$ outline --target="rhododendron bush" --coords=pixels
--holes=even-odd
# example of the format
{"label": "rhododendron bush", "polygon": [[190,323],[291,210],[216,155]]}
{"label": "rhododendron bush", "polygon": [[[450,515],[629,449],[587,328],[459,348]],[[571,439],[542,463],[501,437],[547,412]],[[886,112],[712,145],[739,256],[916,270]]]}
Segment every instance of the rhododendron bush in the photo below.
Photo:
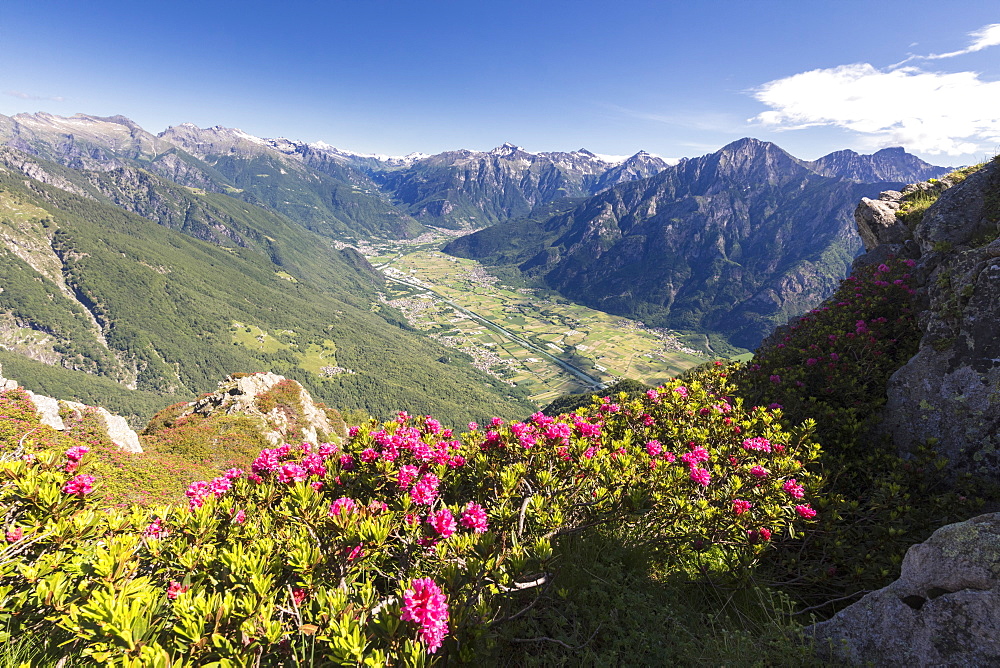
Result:
{"label": "rhododendron bush", "polygon": [[473,660],[490,641],[492,627],[529,606],[532,589],[557,580],[561,538],[602,527],[626,543],[648,547],[673,568],[698,571],[710,560],[738,573],[750,567],[776,534],[799,533],[816,515],[810,502],[819,482],[805,467],[819,456],[806,427],[790,432],[781,426],[777,409],[746,409],[732,397],[722,368],[704,381],[673,382],[636,399],[605,398],[586,410],[553,418],[538,413],[522,423],[497,420],[456,433],[432,418],[400,414],[396,420],[353,427],[342,444],[286,444],[262,451],[248,470],[233,469],[189,486],[184,500],[168,507],[101,510],[95,495],[102,481],[76,471],[91,456],[80,449],[37,448],[27,428],[5,440],[0,468],[0,497],[7,541],[0,557],[0,630],[53,638],[67,651],[114,665],[293,665],[300,662],[358,665],[430,664],[448,659]]}
{"label": "rhododendron bush", "polygon": [[887,402],[886,386],[891,375],[917,353],[921,332],[918,324],[913,260],[890,257],[883,263],[860,267],[825,304],[775,333],[749,364],[736,372],[741,395],[757,403],[782,406],[785,417],[793,422],[810,417],[817,421],[817,438],[824,444],[823,468],[831,472],[822,491],[814,529],[802,541],[787,541],[759,575],[781,586],[804,605],[829,615],[867,591],[885,586],[897,576],[906,550],[939,527],[975,515],[977,487],[941,473],[947,462],[935,453],[931,442],[904,459],[898,455],[890,437],[877,427],[879,411]]}

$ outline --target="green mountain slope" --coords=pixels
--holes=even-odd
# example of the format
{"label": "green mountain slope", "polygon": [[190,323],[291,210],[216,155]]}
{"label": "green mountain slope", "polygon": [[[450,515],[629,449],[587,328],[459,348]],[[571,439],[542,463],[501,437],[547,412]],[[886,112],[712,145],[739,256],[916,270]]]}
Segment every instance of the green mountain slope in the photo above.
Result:
{"label": "green mountain slope", "polygon": [[[363,409],[382,415],[398,409],[442,414],[457,422],[492,413],[515,415],[530,408],[510,395],[510,387],[498,385],[460,362],[440,363],[436,360],[457,358],[433,342],[393,323],[396,314],[369,297],[375,292],[371,273],[350,253],[316,250],[341,278],[342,294],[317,288],[308,277],[296,278],[254,247],[212,245],[113,206],[25,178],[21,172],[0,170],[0,220],[8,232],[0,251],[0,319],[5,349],[68,368],[104,376],[133,387],[154,392],[198,392],[212,389],[220,378],[234,371],[272,370],[301,381],[318,397],[338,407]],[[233,205],[220,199],[214,211]]]}
{"label": "green mountain slope", "polygon": [[746,138],[708,156],[681,162],[648,179],[619,184],[567,212],[545,219],[522,220],[494,227],[453,241],[445,251],[497,264],[513,264],[570,298],[603,310],[643,319],[649,324],[689,331],[720,333],[736,346],[752,348],[776,325],[812,307],[833,291],[862,245],[851,216],[856,201],[897,184],[867,184],[847,179],[822,176],[774,145]]}

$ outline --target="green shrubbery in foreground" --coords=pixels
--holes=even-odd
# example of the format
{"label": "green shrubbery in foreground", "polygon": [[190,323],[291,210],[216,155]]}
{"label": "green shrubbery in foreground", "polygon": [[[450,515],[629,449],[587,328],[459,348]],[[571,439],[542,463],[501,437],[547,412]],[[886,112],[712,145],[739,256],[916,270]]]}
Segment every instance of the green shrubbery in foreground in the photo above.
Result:
{"label": "green shrubbery in foreground", "polygon": [[620,548],[654,556],[664,573],[689,576],[747,575],[774,536],[800,533],[815,515],[809,502],[820,480],[805,469],[820,453],[806,429],[786,430],[769,409],[744,410],[722,377],[709,384],[675,382],[623,405],[607,399],[586,413],[505,424],[500,420],[457,435],[430,418],[401,415],[396,421],[353,428],[344,445],[287,445],[263,451],[248,471],[231,470],[210,481],[190,485],[186,505],[101,511],[94,491],[101,481],[79,472],[90,455],[81,446],[40,448],[20,391],[5,392],[0,413],[20,420],[22,429],[6,438],[0,470],[7,542],[1,558],[0,619],[7,637],[31,636],[44,648],[39,663],[68,654],[120,666],[157,665],[427,664],[447,659],[472,661],[487,654],[503,636],[504,622],[523,618],[540,594],[561,586],[558,571],[575,541],[601,538]]}
{"label": "green shrubbery in foreground", "polygon": [[897,454],[890,436],[876,431],[874,422],[885,401],[888,378],[917,352],[920,336],[910,272],[913,260],[893,259],[884,264],[863,268],[843,282],[836,294],[822,306],[780,331],[749,365],[736,373],[736,382],[747,401],[781,408],[782,416],[793,423],[808,417],[817,421],[817,436],[825,452],[818,463],[826,481],[817,504],[820,514],[813,531],[801,539],[785,541],[757,576],[763,582],[778,586],[810,608],[830,614],[867,591],[884,586],[897,576],[906,548],[927,538],[937,527],[971,517],[982,504],[982,491],[973,480],[944,473],[947,461],[935,454],[932,442],[906,460]]}
{"label": "green shrubbery in foreground", "polygon": [[[500,420],[456,434],[428,416],[353,427],[342,444],[294,444],[264,450],[251,465],[191,485],[179,505],[141,505],[109,510],[100,485],[120,489],[128,481],[103,470],[110,456],[83,414],[66,435],[42,426],[19,390],[0,394],[0,495],[7,544],[0,554],[0,629],[21,661],[47,666],[65,655],[85,666],[99,661],[117,665],[422,665],[450,661],[521,665],[739,663],[799,666],[813,659],[797,632],[813,613],[824,615],[895,578],[904,550],[944,523],[972,516],[980,503],[967,480],[947,478],[931,447],[904,461],[872,428],[889,376],[913,354],[919,339],[906,260],[864,269],[845,283],[830,302],[783,330],[748,366],[708,364],[658,389],[604,398],[574,412],[506,424]],[[180,424],[162,412],[153,456],[180,463],[198,455],[200,472],[227,464],[204,446],[216,438],[206,418]],[[195,472],[175,470],[173,484]]]}

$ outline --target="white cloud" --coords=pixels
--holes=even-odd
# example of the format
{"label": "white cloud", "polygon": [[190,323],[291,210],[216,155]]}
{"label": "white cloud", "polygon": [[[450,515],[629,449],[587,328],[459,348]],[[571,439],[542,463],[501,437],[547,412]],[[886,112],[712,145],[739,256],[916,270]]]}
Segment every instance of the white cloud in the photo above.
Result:
{"label": "white cloud", "polygon": [[21,91],[9,90],[4,93],[9,96],[25,100],[39,100],[60,102],[64,102],[66,98],[59,96],[40,96],[29,94]]}
{"label": "white cloud", "polygon": [[943,54],[933,54],[922,57],[928,59],[936,59],[949,58],[974,52],[979,51],[988,47],[1000,45],[1000,23],[996,24],[991,24],[971,33],[973,41],[967,48]]}
{"label": "white cloud", "polygon": [[[797,129],[820,126],[840,127],[868,136],[881,145],[902,145],[911,150],[958,156],[994,151],[1000,142],[1000,81],[984,81],[974,72],[927,72],[915,67],[880,70],[867,62],[805,72],[766,83],[754,92],[755,98],[772,109],[750,119],[780,129]],[[1000,30],[989,26],[976,33],[977,41],[965,52],[1000,44]]]}

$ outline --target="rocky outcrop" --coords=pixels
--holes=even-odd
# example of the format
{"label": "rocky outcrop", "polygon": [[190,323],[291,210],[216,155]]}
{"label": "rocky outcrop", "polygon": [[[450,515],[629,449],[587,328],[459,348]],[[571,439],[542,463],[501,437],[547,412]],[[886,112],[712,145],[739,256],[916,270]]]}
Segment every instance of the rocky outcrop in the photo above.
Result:
{"label": "rocky outcrop", "polygon": [[877,244],[860,262],[872,262],[891,252],[916,259],[913,271],[926,305],[918,320],[923,333],[918,353],[891,377],[887,391],[888,400],[882,416],[882,429],[891,434],[898,449],[908,453],[929,440],[951,461],[952,470],[1000,474],[1000,338],[997,334],[1000,310],[1000,163],[996,160],[949,189],[947,181],[907,187],[906,194],[913,188],[944,189],[912,231],[887,217],[893,198],[862,202],[856,217],[863,237],[871,237]]}
{"label": "rocky outcrop", "polygon": [[1000,513],[992,513],[939,529],[925,542],[911,547],[905,557],[900,578],[887,587],[867,595],[829,620],[810,627],[807,631],[817,639],[817,648],[829,659],[856,665],[899,666],[975,666],[1000,665]]}
{"label": "rocky outcrop", "polygon": [[[111,413],[103,407],[93,407],[77,402],[60,400],[25,390],[27,395],[34,405],[41,423],[60,431],[66,430],[66,426],[61,413],[67,409],[78,412],[93,411],[102,421],[109,438],[118,448],[126,452],[135,453],[143,452],[138,436],[123,417]],[[19,386],[16,381],[0,377],[0,391],[15,389]]]}
{"label": "rocky outcrop", "polygon": [[[229,414],[241,413],[262,418],[266,427],[261,431],[266,439],[275,446],[293,438],[314,443],[327,439],[334,431],[323,409],[316,405],[308,392],[297,382],[276,374],[268,372],[252,374],[233,374],[220,383],[218,390],[191,403],[180,416],[195,414],[207,417],[220,412]],[[283,394],[282,400],[271,402],[267,396],[279,391]]]}
{"label": "rocky outcrop", "polygon": [[903,194],[898,191],[883,191],[876,200],[864,197],[854,212],[856,224],[866,250],[870,250],[881,244],[902,244],[911,237],[911,233],[905,224],[896,217]]}

